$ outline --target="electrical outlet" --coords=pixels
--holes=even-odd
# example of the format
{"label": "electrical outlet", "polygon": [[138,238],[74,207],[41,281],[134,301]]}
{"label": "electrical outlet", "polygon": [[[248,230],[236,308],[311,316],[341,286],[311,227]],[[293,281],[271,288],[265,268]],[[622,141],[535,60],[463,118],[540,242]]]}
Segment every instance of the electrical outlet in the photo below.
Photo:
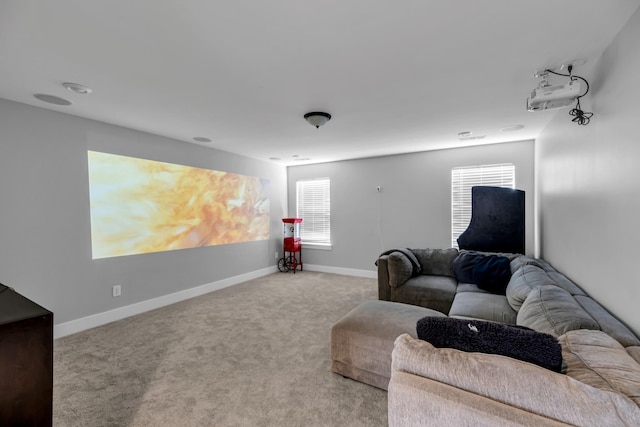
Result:
{"label": "electrical outlet", "polygon": [[278,259],[279,258],[279,254],[277,250],[275,253],[275,259]]}
{"label": "electrical outlet", "polygon": [[112,295],[113,297],[117,297],[121,296],[121,285],[114,285],[112,289]]}

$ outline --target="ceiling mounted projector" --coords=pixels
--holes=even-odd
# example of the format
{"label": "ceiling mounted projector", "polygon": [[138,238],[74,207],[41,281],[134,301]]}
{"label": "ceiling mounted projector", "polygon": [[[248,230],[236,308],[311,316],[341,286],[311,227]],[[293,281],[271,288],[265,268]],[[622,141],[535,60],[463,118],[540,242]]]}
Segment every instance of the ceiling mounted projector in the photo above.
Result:
{"label": "ceiling mounted projector", "polygon": [[556,85],[550,85],[544,76],[541,76],[543,79],[538,87],[532,91],[530,98],[527,99],[527,110],[533,112],[565,107],[571,105],[580,96],[582,91],[580,81],[578,80],[570,80],[564,84]]}
{"label": "ceiling mounted projector", "polygon": [[[571,121],[580,125],[588,125],[594,113],[583,111],[580,102],[581,98],[585,96],[589,91],[590,86],[588,82],[585,78],[572,73],[574,66],[578,64],[584,64],[586,60],[576,60],[569,63],[563,64],[560,69],[567,68],[567,73],[560,73],[553,70],[554,67],[537,70],[534,76],[540,78],[538,87],[532,91],[530,98],[527,98],[527,110],[533,112],[560,108],[569,106],[574,102],[576,103],[574,108],[569,111],[569,115],[573,117]],[[548,80],[550,74],[570,78],[565,84],[551,85]],[[583,88],[582,83],[584,83],[585,89],[583,94],[582,92]]]}

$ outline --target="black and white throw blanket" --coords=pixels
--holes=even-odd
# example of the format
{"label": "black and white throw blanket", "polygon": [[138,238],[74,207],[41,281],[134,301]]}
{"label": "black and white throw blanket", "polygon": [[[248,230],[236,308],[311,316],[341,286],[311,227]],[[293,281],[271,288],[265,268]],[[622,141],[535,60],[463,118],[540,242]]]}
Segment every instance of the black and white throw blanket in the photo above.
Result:
{"label": "black and white throw blanket", "polygon": [[560,344],[554,336],[524,327],[507,325],[493,322],[463,319],[436,317],[425,317],[417,321],[416,327],[418,338],[428,342],[437,348],[452,348],[467,352],[477,352],[502,355],[528,362],[556,372],[562,372],[562,353]]}
{"label": "black and white throw blanket", "polygon": [[[394,252],[399,252],[403,254],[408,258],[412,265],[413,269],[412,275],[416,275],[420,274],[422,269],[414,253],[410,249],[406,248],[397,248],[395,249],[388,250],[379,255],[380,257],[384,255],[388,255]],[[378,265],[377,260],[375,262],[376,267]]]}

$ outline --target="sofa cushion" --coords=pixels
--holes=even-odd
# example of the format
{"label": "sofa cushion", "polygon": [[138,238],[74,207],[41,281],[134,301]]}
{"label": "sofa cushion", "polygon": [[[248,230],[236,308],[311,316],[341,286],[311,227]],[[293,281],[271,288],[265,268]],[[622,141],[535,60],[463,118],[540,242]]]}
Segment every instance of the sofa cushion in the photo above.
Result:
{"label": "sofa cushion", "polygon": [[628,346],[630,347],[626,347],[626,350],[631,357],[639,364],[640,364],[640,346]]}
{"label": "sofa cushion", "polygon": [[580,287],[574,283],[564,275],[552,269],[550,270],[545,270],[553,282],[558,286],[564,289],[573,296],[578,295],[586,295],[584,291]]}
{"label": "sofa cushion", "polygon": [[451,317],[486,320],[498,322],[506,324],[515,325],[517,314],[511,307],[504,296],[483,292],[457,292],[448,315]]}
{"label": "sofa cushion", "polygon": [[545,270],[545,264],[546,264],[543,260],[535,258],[525,255],[521,255],[512,259],[510,265],[512,273],[514,273],[524,265],[532,265],[540,268]]}
{"label": "sofa cushion", "polygon": [[506,296],[509,303],[514,310],[518,311],[532,290],[537,287],[544,285],[553,285],[553,282],[545,271],[533,264],[525,264],[517,270],[512,275],[506,289]]}
{"label": "sofa cushion", "polygon": [[575,299],[580,305],[591,317],[597,321],[599,325],[599,329],[618,341],[624,346],[629,346],[640,345],[640,340],[636,337],[632,331],[610,313],[596,301],[589,297],[581,295],[574,295]]}
{"label": "sofa cushion", "polygon": [[463,282],[459,282],[458,285],[456,293],[468,292],[481,293],[489,293],[488,291],[480,289],[476,284],[465,283]]}
{"label": "sofa cushion", "polygon": [[622,345],[602,331],[577,330],[568,332],[559,338],[567,368],[566,375],[597,388],[622,394],[628,397],[640,406],[640,364],[630,356]]}
{"label": "sofa cushion", "polygon": [[545,260],[524,255],[521,255],[511,261],[511,270],[513,274],[522,267],[526,265],[530,265],[538,267],[546,273],[554,284],[565,289],[572,295],[585,295],[584,291],[578,286],[565,276],[557,271]]}
{"label": "sofa cushion", "polygon": [[561,347],[556,338],[548,334],[537,332],[529,328],[506,325],[500,323],[477,320],[458,319],[443,317],[432,317],[428,316],[418,320],[416,326],[417,337],[439,348],[453,348],[468,352],[477,352],[502,355],[529,362],[556,372],[561,372],[562,366],[562,352]]}
{"label": "sofa cushion", "polygon": [[453,263],[458,255],[458,250],[454,248],[450,248],[446,249],[410,249],[415,255],[422,269],[421,273],[424,275],[437,275],[455,277],[453,269]]}
{"label": "sofa cushion", "polygon": [[446,276],[428,275],[418,275],[410,279],[402,286],[393,289],[392,301],[403,303],[416,305],[432,309],[444,313],[449,313],[450,308],[456,294],[457,282],[454,278]]}
{"label": "sofa cushion", "polygon": [[400,252],[396,252],[389,253],[388,258],[389,285],[394,288],[400,286],[413,275],[413,265],[407,256]]}
{"label": "sofa cushion", "polygon": [[331,329],[331,349],[332,371],[379,388],[387,389],[391,367],[391,354],[396,336],[406,333],[416,337],[415,323],[421,318],[427,316],[445,316],[444,314],[418,306],[384,301],[371,300],[363,302],[335,323]]}
{"label": "sofa cushion", "polygon": [[559,336],[571,330],[582,329],[600,329],[598,323],[586,312],[582,308],[568,292],[561,288],[551,285],[545,285],[536,288],[531,291],[518,312],[516,321],[518,325],[529,327],[538,331],[548,333],[555,336]]}

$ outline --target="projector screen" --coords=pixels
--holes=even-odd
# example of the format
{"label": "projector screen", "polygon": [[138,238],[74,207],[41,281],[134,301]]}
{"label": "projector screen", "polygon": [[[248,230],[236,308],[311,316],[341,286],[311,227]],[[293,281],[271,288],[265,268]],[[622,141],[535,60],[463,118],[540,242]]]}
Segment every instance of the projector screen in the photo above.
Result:
{"label": "projector screen", "polygon": [[260,178],[92,151],[88,151],[88,165],[90,200],[92,255],[95,259],[189,248],[269,239],[269,181]]}

